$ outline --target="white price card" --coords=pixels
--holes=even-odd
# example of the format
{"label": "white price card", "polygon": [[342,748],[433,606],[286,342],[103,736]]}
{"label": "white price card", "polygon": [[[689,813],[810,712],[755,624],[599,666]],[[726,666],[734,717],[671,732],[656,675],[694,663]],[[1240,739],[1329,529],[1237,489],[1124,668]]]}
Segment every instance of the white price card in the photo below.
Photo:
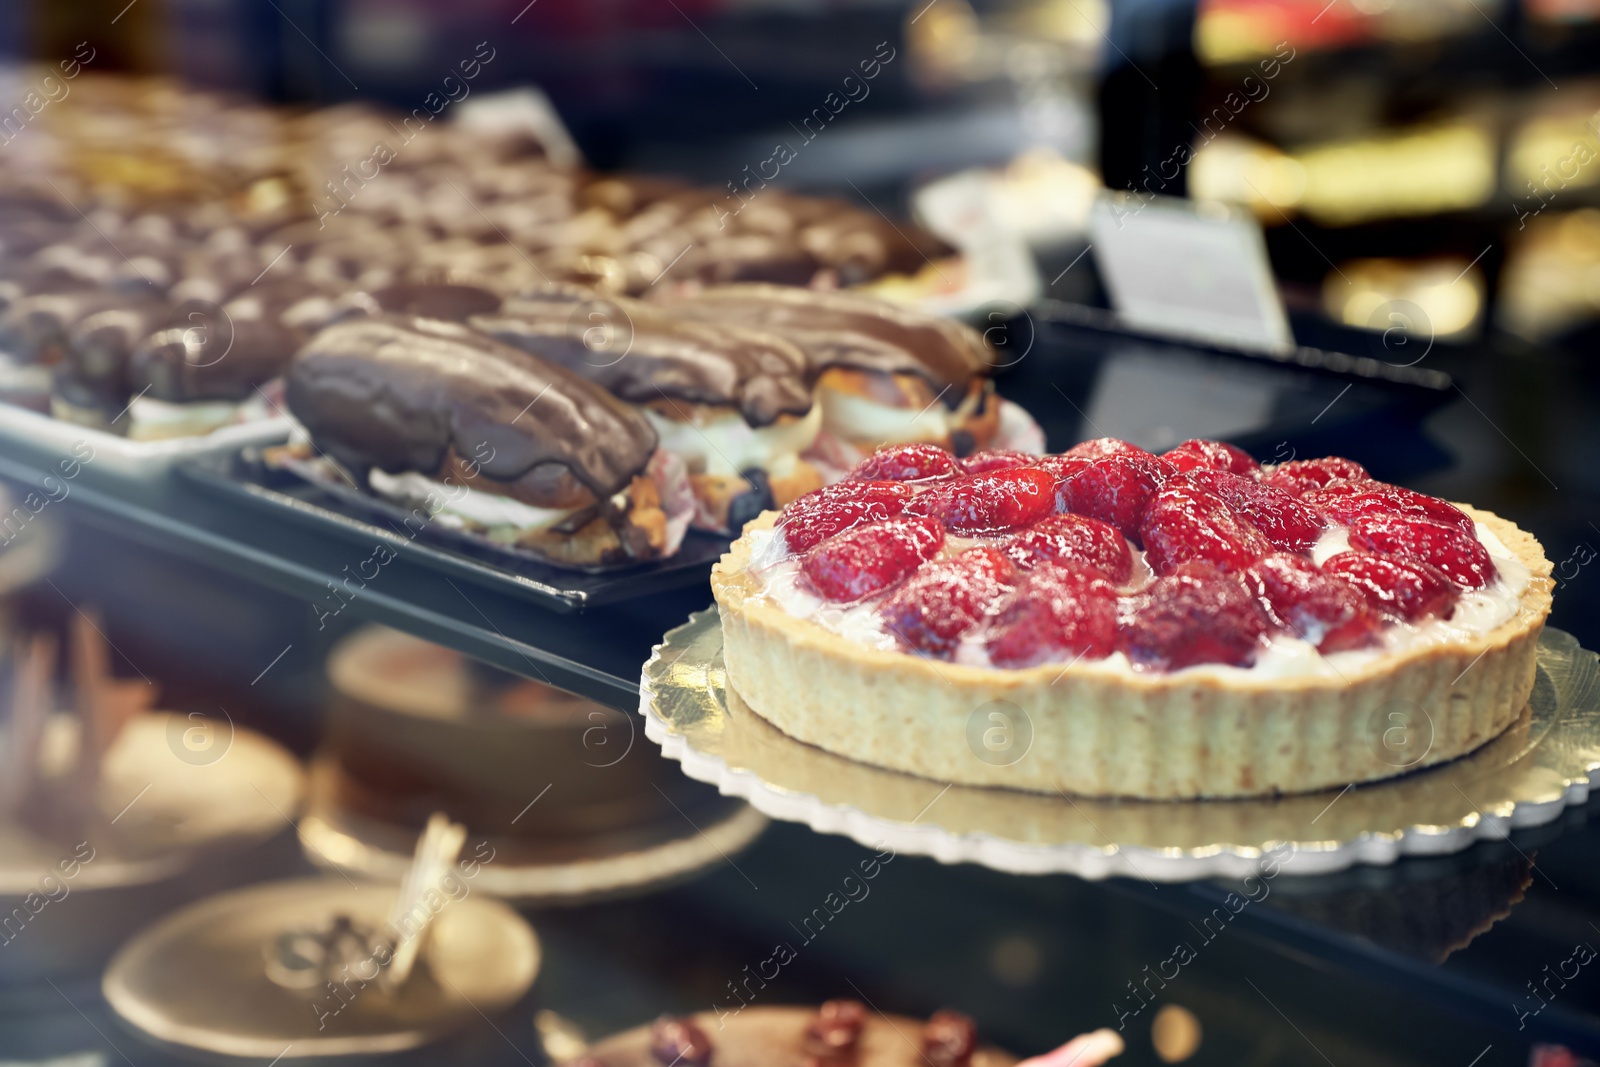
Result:
{"label": "white price card", "polygon": [[1281,351],[1293,348],[1293,338],[1273,279],[1259,224],[1244,211],[1218,204],[1163,197],[1108,193],[1097,202],[1089,220],[1094,253],[1117,315],[1135,329],[1252,350]]}

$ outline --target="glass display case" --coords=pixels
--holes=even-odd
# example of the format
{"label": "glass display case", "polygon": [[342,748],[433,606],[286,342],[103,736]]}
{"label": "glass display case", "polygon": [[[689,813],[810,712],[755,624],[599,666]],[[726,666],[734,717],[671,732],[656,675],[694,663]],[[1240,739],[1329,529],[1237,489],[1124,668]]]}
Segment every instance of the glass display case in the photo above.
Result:
{"label": "glass display case", "polygon": [[[68,11],[28,4],[0,16],[0,40],[23,56],[0,156],[0,342],[0,635],[5,652],[0,791],[0,1062],[41,1065],[271,1062],[725,1064],[755,1025],[753,1060],[1012,1062],[1105,1027],[1127,1046],[1115,1063],[1524,1065],[1600,1060],[1600,836],[1588,784],[1600,765],[1600,392],[1575,303],[1538,319],[1517,251],[1470,255],[1515,227],[1489,200],[1538,168],[1572,116],[1482,104],[1456,55],[1532,36],[1562,89],[1595,69],[1584,5],[1467,11],[1338,4],[1327,18],[1266,4],[1202,4],[1157,79],[1193,77],[1194,106],[1282,35],[1306,53],[1236,132],[1192,156],[1188,193],[1243,201],[1263,219],[1294,343],[1271,351],[1144,331],[1109,309],[1089,252],[1098,119],[1117,113],[1101,45],[1143,25],[1120,8],[1038,2],[270,4],[140,0]],[[923,353],[970,334],[991,352],[965,409],[925,374],[913,395],[954,451],[1047,451],[1112,437],[1159,455],[1193,439],[1227,441],[1266,465],[1343,455],[1377,479],[1496,513],[1539,539],[1553,596],[1533,695],[1508,734],[1454,763],[1300,796],[1147,801],[989,788],[868,768],[768,729],[744,750],[719,643],[705,651],[712,568],[747,521],[803,496],[858,461],[841,387],[825,402],[836,445],[797,464],[720,455],[806,411],[750,416],[756,391],[680,391],[683,346],[723,370],[760,344],[776,391],[819,322],[845,321],[854,300],[879,301]],[[1412,118],[1396,81],[1429,98],[1476,99],[1507,134],[1478,146],[1491,173],[1482,198],[1360,218],[1223,187],[1243,175],[1309,175],[1342,89],[1355,82]],[[592,482],[559,491],[450,452],[459,476],[544,519],[533,537],[376,487],[378,424],[412,435],[494,423],[502,453],[528,439]],[[138,379],[111,392],[90,356],[112,348],[38,297],[150,296],[169,303],[98,303],[99,313],[154,315],[122,329]],[[297,379],[305,366],[392,349],[441,352],[414,394],[401,378]],[[235,392],[210,433],[133,435],[221,404],[194,369],[240,366],[256,350],[285,358]],[[795,320],[738,321],[746,306],[674,311],[729,283],[811,291]],[[1447,199],[1466,145],[1372,143],[1373,160],[1426,162],[1418,187]],[[643,458],[603,491],[593,441],[619,453],[645,435],[688,473]],[[498,341],[473,293],[580,354]],[[255,319],[236,301],[277,268],[307,287]],[[809,1007],[837,999],[866,1006],[842,1053]],[[1326,162],[1333,199],[1360,200],[1360,158]],[[1504,56],[1483,76],[1532,102],[1541,85]],[[1448,329],[1446,291],[1466,277],[1485,306]],[[1449,262],[1455,280],[1383,272],[1382,258]],[[947,1008],[972,1018],[984,1048],[946,1048]],[[574,431],[540,405],[546,389],[575,408],[605,409]],[[661,1018],[693,1016],[705,1033],[628,1034]],[[678,404],[746,413],[733,432]],[[643,399],[609,370],[654,367]],[[387,322],[398,332],[381,342],[328,342]],[[1345,150],[1381,126],[1344,115]],[[584,529],[615,538],[573,567]],[[410,150],[412,105],[439,122]],[[1560,206],[1571,226],[1591,195],[1576,185]],[[1397,333],[1372,313],[1418,307]],[[200,236],[170,256],[160,228]],[[849,460],[790,491],[795,471]],[[1371,296],[1322,287],[1344,271]],[[793,1025],[763,1011],[807,1005]]]}

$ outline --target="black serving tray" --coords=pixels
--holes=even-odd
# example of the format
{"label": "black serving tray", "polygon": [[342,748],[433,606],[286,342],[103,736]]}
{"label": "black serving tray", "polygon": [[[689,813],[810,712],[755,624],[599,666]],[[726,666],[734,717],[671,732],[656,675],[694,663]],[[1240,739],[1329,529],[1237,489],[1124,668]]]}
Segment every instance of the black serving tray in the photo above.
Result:
{"label": "black serving tray", "polygon": [[178,475],[223,496],[294,519],[309,528],[368,545],[385,545],[404,557],[445,574],[511,593],[551,611],[575,612],[708,582],[711,566],[730,544],[726,537],[690,530],[678,552],[668,559],[603,570],[579,570],[557,567],[515,547],[497,545],[477,536],[432,522],[413,537],[404,528],[408,510],[350,487],[317,483],[262,462],[259,447],[251,446],[193,458],[173,466]]}

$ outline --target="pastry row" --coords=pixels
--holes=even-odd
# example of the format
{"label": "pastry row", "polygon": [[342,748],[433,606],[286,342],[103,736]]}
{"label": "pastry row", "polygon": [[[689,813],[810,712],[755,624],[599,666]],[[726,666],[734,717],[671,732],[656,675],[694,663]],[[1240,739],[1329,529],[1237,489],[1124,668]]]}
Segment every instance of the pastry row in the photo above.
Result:
{"label": "pastry row", "polygon": [[574,567],[618,565],[671,555],[688,526],[724,533],[841,477],[864,455],[889,442],[926,441],[963,453],[990,447],[1041,448],[1042,436],[1026,412],[996,397],[989,375],[995,359],[981,335],[966,326],[859,294],[748,284],[654,293],[649,301],[607,296],[573,285],[547,286],[506,298],[469,286],[398,286],[345,298],[335,321],[305,343],[287,373],[286,406],[306,432],[304,441],[276,458],[324,477],[339,477],[439,521]]}

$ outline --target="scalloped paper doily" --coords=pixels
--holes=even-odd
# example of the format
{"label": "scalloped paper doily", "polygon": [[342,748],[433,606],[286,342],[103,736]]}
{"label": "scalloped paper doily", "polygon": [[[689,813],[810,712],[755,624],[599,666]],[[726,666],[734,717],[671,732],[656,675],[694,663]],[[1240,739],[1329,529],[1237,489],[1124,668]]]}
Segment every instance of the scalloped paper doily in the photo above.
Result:
{"label": "scalloped paper doily", "polygon": [[1070,873],[1094,880],[1117,875],[1169,882],[1250,875],[1268,850],[1293,849],[1284,873],[1321,874],[1362,863],[1387,865],[1403,855],[1444,854],[1555,819],[1568,805],[1582,804],[1600,778],[1600,659],[1563,631],[1546,629],[1540,641],[1538,678],[1527,710],[1504,734],[1465,758],[1377,783],[1297,796],[1241,800],[1149,802],[1087,798],[945,784],[856,762],[792,739],[758,716],[726,684],[719,617],[713,607],[668,633],[643,668],[640,703],[647,733],[689,776],[746,800],[765,815],[852,838],[865,845],[1020,873]]}

